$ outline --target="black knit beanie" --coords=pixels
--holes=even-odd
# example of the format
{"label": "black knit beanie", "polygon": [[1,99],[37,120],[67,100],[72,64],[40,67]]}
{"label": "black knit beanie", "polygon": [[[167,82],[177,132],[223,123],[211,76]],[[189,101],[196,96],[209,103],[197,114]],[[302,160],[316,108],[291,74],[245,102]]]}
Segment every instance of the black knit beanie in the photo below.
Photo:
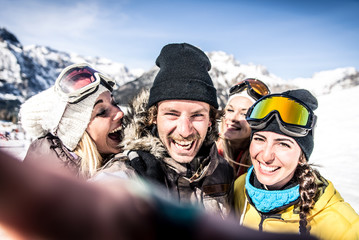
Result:
{"label": "black knit beanie", "polygon": [[[290,136],[282,132],[280,129],[277,121],[276,118],[272,118],[266,127],[262,129],[252,129],[252,137],[255,132],[264,131],[269,131],[288,136],[292,138],[297,142],[304,154],[307,160],[308,161],[314,147],[313,130],[310,131],[306,136],[302,137],[296,137]],[[286,95],[288,95],[298,99],[305,103],[313,112],[318,106],[318,102],[316,98],[308,91],[304,89],[299,89],[297,90],[292,90],[286,91],[281,94]]]}
{"label": "black knit beanie", "polygon": [[160,54],[156,60],[156,64],[160,69],[150,90],[149,102],[147,106],[148,108],[157,103],[164,100],[190,100],[206,102],[216,108],[218,108],[217,96],[216,91],[211,78],[208,73],[211,67],[210,61],[204,52],[190,44],[184,43],[176,44],[169,44],[163,47]]}

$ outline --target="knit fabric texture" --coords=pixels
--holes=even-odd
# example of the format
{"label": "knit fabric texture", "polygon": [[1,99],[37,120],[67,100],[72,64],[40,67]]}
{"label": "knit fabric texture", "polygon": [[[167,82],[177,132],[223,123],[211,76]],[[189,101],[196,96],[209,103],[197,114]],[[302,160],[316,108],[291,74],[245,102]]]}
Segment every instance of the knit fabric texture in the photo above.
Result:
{"label": "knit fabric texture", "polygon": [[164,100],[190,100],[206,102],[216,108],[218,108],[217,96],[216,91],[211,78],[208,72],[211,68],[210,62],[206,54],[201,50],[189,44],[185,43],[175,44],[169,44],[163,47],[156,61],[156,64],[160,69],[154,80],[153,84],[150,90],[150,94],[148,104],[148,108],[157,103]]}
{"label": "knit fabric texture", "polygon": [[234,94],[230,96],[229,97],[227,101],[227,103],[231,101],[234,98],[239,96],[248,98],[252,103],[253,104],[254,104],[256,100],[248,94],[247,90],[244,90],[244,91],[237,93]]}
{"label": "knit fabric texture", "polygon": [[245,181],[245,187],[248,195],[258,211],[265,213],[277,208],[284,206],[293,202],[299,198],[299,184],[291,188],[283,190],[267,190],[255,188],[250,182],[250,177],[253,172],[253,166],[251,166],[248,171]]}
{"label": "knit fabric texture", "polygon": [[[283,92],[282,94],[285,95],[291,96],[300,100],[303,102],[313,111],[318,108],[318,102],[316,98],[308,91],[304,89],[299,89],[295,90],[291,90]],[[298,144],[303,152],[305,156],[307,161],[309,161],[310,155],[312,154],[314,147],[314,141],[313,130],[311,130],[306,136],[302,137],[298,137],[288,136],[294,139]],[[252,129],[252,131],[251,138],[255,132],[264,131],[268,131],[277,133],[283,135],[287,135],[281,131],[277,121],[276,118],[272,118],[263,129]]]}
{"label": "knit fabric texture", "polygon": [[86,129],[90,121],[92,111],[96,100],[102,92],[109,91],[109,90],[100,84],[97,90],[79,102],[74,104],[69,103],[57,93],[54,87],[52,87],[30,98],[23,104],[21,106],[19,115],[21,124],[26,133],[33,138],[38,138],[44,136],[48,133],[58,136],[64,145],[71,151],[75,149]]}

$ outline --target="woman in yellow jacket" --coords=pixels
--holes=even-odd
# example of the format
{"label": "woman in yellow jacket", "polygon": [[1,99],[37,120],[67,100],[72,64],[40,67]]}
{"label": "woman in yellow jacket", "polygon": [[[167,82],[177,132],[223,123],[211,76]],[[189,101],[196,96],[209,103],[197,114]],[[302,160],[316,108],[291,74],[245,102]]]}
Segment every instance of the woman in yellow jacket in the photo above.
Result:
{"label": "woman in yellow jacket", "polygon": [[316,122],[316,117],[313,112],[318,106],[317,100],[308,90],[300,89],[287,91],[281,94],[273,94],[265,96],[256,102],[249,110],[246,118],[252,129],[251,143],[249,148],[251,160],[253,165],[246,174],[236,180],[234,190],[235,212],[241,224],[261,231],[278,232],[297,232],[305,237],[311,235],[321,239],[359,239],[359,216],[348,203],[346,203],[334,187],[332,183],[324,178],[307,163],[314,147],[313,132]]}

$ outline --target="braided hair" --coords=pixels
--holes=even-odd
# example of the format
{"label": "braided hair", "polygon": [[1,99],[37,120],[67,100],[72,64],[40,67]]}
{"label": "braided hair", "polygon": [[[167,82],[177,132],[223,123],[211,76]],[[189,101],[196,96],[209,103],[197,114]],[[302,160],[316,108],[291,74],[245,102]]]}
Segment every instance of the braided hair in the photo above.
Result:
{"label": "braided hair", "polygon": [[300,234],[304,236],[308,236],[310,231],[307,227],[307,216],[312,208],[313,208],[315,203],[314,198],[317,192],[317,188],[316,179],[319,173],[310,166],[307,162],[303,153],[302,154],[299,163],[296,170],[296,175],[299,183],[300,203],[300,210],[299,217],[300,215],[299,230]]}

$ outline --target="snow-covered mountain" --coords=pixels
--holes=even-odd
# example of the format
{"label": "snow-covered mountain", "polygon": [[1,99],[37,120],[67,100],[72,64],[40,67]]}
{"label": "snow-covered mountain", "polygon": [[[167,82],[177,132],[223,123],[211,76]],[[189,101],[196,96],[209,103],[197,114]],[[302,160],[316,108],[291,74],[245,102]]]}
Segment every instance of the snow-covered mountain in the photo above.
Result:
{"label": "snow-covered mountain", "polygon": [[336,91],[353,87],[359,85],[359,72],[353,67],[349,67],[345,68],[338,68],[333,70],[323,71],[314,74],[312,78],[297,78],[290,81],[293,84],[311,90],[314,94],[319,95],[328,94]]}
{"label": "snow-covered mountain", "polygon": [[[233,57],[233,56],[221,51],[212,52],[206,53],[210,59],[212,67],[209,73],[211,76],[217,89],[218,101],[223,108],[227,100],[227,92],[230,87],[244,79],[250,77],[260,79],[268,85],[272,93],[281,92],[289,89],[304,88],[308,89],[316,95],[328,94],[336,89],[343,89],[354,86],[359,85],[359,73],[354,67],[342,68],[315,73],[312,78],[299,78],[291,80],[284,80],[268,71],[265,66],[250,64],[242,64]],[[159,70],[158,66],[155,66],[145,73],[139,78],[123,85],[117,89],[116,95],[120,103],[126,103],[138,92],[133,89],[150,88],[154,78]]]}
{"label": "snow-covered mountain", "polygon": [[16,37],[15,35],[3,28],[0,28],[0,119],[5,119],[9,120],[16,117],[19,105],[31,96],[39,92],[48,88],[53,85],[57,77],[63,68],[74,63],[87,62],[96,68],[110,76],[116,81],[118,85],[122,85],[141,76],[144,70],[129,70],[124,64],[115,62],[108,59],[97,57],[88,57],[56,50],[43,46],[32,45],[30,46],[23,46]]}
{"label": "snow-covered mountain", "polygon": [[[48,47],[33,45],[24,47],[13,34],[3,28],[0,28],[0,119],[12,120],[17,117],[18,108],[23,101],[29,97],[53,85],[57,77],[61,70],[72,63],[87,62],[116,80],[118,86],[114,93],[115,98],[121,105],[126,105],[141,88],[150,88],[156,74],[160,69],[155,65],[149,70],[145,72],[142,70],[129,70],[124,64],[114,62],[108,59],[97,57],[86,57],[71,53],[55,50]],[[246,64],[242,64],[231,55],[221,51],[206,53],[211,61],[212,67],[210,73],[217,91],[219,103],[223,107],[227,99],[227,90],[234,84],[246,78],[251,77],[257,78],[267,83],[273,93],[296,88],[305,88],[317,95],[327,94],[333,91],[359,85],[359,71],[352,67],[342,68],[315,73],[312,78],[299,78],[291,80],[284,80],[270,72],[263,65]]]}

